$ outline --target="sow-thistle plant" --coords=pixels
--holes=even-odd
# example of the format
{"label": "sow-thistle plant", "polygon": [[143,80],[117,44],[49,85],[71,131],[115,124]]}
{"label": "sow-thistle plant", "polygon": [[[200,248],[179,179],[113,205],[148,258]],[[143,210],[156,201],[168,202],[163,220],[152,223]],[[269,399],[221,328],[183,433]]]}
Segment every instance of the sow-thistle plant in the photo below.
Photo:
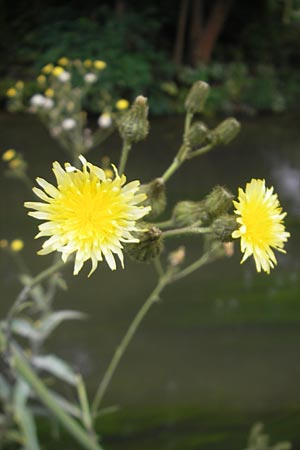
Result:
{"label": "sow-thistle plant", "polygon": [[[107,64],[100,60],[71,61],[64,57],[55,65],[47,63],[38,79],[44,93],[36,93],[31,100],[31,108],[38,113],[49,127],[53,135],[64,142],[72,158],[63,165],[57,161],[53,162],[54,184],[38,177],[33,191],[38,200],[24,203],[31,217],[42,221],[36,238],[45,238],[38,255],[54,253],[55,259],[52,265],[36,276],[32,276],[22,257],[23,242],[19,238],[11,242],[4,238],[0,240],[0,249],[13,257],[21,270],[20,282],[24,286],[0,326],[0,347],[7,371],[0,375],[3,408],[0,414],[0,424],[4,424],[6,442],[17,439],[24,448],[41,450],[36,427],[36,418],[39,413],[54,416],[83,449],[101,450],[95,427],[95,420],[102,410],[102,401],[122,357],[150,308],[156,303],[165,288],[219,258],[233,256],[235,239],[239,239],[243,262],[252,255],[257,270],[269,273],[276,263],[274,249],[284,253],[284,246],[290,234],[285,229],[283,212],[273,188],[266,188],[265,180],[253,179],[239,190],[237,199],[225,186],[216,186],[203,198],[193,201],[188,199],[175,204],[169,218],[165,220],[160,219],[167,206],[167,183],[185,163],[188,172],[188,162],[220,145],[228,145],[238,134],[240,126],[235,118],[227,118],[212,130],[195,115],[203,111],[210,87],[200,80],[193,86],[186,100],[186,115],[182,142],[169,167],[155,178],[140,184],[139,180],[127,182],[125,174],[127,164],[136,143],[146,138],[149,128],[147,99],[139,95],[130,107],[126,99],[117,101],[118,116],[111,110],[103,111],[98,120],[99,127],[105,130],[113,126],[117,128],[123,142],[118,168],[110,162],[108,157],[102,158],[101,166],[91,163],[82,154],[92,149],[95,136],[85,128],[87,119],[81,108],[83,91],[72,86],[73,67],[81,74],[86,91]],[[74,265],[73,274],[78,274],[87,261],[91,265],[89,275],[96,271],[101,278],[101,266],[105,261],[112,270],[126,266],[124,256],[140,263],[152,263],[157,273],[157,283],[129,326],[100,381],[91,401],[88,397],[83,379],[67,362],[55,356],[44,353],[44,344],[56,327],[65,320],[83,319],[84,315],[75,311],[54,311],[53,302],[57,289],[66,287],[61,273],[69,263]],[[187,236],[204,241],[203,250],[192,263],[185,262]],[[7,149],[2,156],[3,162],[30,186],[26,172],[10,167],[13,162],[24,161],[15,149]],[[73,393],[70,400],[56,382],[49,386],[46,381],[48,375],[71,386]],[[169,248],[169,243],[175,236],[179,244],[177,249]]]}

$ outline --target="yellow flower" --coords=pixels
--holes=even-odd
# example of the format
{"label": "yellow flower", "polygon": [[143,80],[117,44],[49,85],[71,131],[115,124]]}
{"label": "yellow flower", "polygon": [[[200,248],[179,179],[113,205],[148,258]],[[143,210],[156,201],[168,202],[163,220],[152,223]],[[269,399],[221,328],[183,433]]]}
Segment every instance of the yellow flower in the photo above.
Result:
{"label": "yellow flower", "polygon": [[22,90],[24,87],[24,82],[20,80],[16,82],[15,86],[18,90]]}
{"label": "yellow flower", "polygon": [[91,59],[86,59],[83,63],[86,68],[88,68],[92,67],[93,63]]}
{"label": "yellow flower", "polygon": [[52,63],[48,63],[50,64],[45,65],[42,69],[41,71],[46,74],[50,74],[52,71],[54,67]]}
{"label": "yellow flower", "polygon": [[58,63],[59,65],[64,66],[68,65],[69,61],[69,59],[65,57],[61,57],[58,61]]}
{"label": "yellow flower", "polygon": [[6,162],[8,162],[12,160],[16,155],[16,151],[13,149],[9,149],[5,151],[2,155],[2,160]]}
{"label": "yellow flower", "polygon": [[128,108],[129,104],[129,102],[125,99],[119,99],[116,103],[116,108],[119,110],[126,110]]}
{"label": "yellow flower", "polygon": [[52,71],[52,75],[56,76],[57,77],[63,73],[64,71],[63,67],[57,66],[55,66]]}
{"label": "yellow flower", "polygon": [[46,221],[39,226],[40,231],[36,237],[49,237],[43,245],[38,254],[44,255],[56,251],[61,252],[63,261],[67,260],[72,253],[76,253],[74,271],[74,275],[78,274],[85,262],[91,258],[92,266],[89,276],[97,267],[98,261],[102,261],[104,257],[111,270],[117,269],[114,255],[117,255],[123,268],[123,261],[122,242],[140,242],[137,238],[133,237],[132,232],[137,230],[136,221],[140,219],[150,211],[150,207],[136,206],[145,199],[145,194],[138,194],[140,181],[134,181],[125,185],[126,178],[123,174],[120,178],[116,168],[114,180],[107,178],[104,171],[100,168],[86,161],[84,157],[80,156],[80,160],[83,166],[82,170],[77,169],[66,162],[64,169],[58,162],[53,162],[53,169],[57,182],[58,188],[38,177],[37,182],[43,189],[33,188],[34,193],[44,202],[26,202],[24,206],[37,211],[29,212],[30,216]]}
{"label": "yellow flower", "polygon": [[10,160],[8,166],[9,164],[9,168],[13,170],[16,169],[24,168],[24,163],[21,159],[17,158],[16,159]]}
{"label": "yellow flower", "polygon": [[12,251],[17,252],[21,251],[22,250],[24,246],[24,242],[20,239],[15,239],[10,243],[10,247]]}
{"label": "yellow flower", "polygon": [[13,87],[9,88],[6,92],[7,97],[11,97],[11,98],[16,96],[17,92],[18,91],[14,88]]}
{"label": "yellow flower", "polygon": [[46,79],[45,75],[42,74],[37,77],[37,82],[42,85],[46,83]]}
{"label": "yellow flower", "polygon": [[96,60],[95,62],[94,60],[94,67],[98,70],[103,70],[105,69],[107,65],[105,61],[100,60]]}
{"label": "yellow flower", "polygon": [[241,239],[241,250],[244,255],[241,261],[242,264],[249,256],[253,255],[258,273],[262,270],[269,273],[277,262],[274,254],[272,248],[285,253],[283,247],[291,233],[286,232],[283,220],[286,214],[282,212],[277,194],[273,194],[273,187],[267,189],[265,185],[265,180],[257,179],[252,179],[246,186],[245,192],[240,187],[238,201],[233,202],[236,209],[234,212],[238,215],[237,222],[241,228],[233,232],[232,237]]}
{"label": "yellow flower", "polygon": [[48,88],[44,93],[45,96],[49,98],[55,97],[54,96],[54,90],[52,88]]}

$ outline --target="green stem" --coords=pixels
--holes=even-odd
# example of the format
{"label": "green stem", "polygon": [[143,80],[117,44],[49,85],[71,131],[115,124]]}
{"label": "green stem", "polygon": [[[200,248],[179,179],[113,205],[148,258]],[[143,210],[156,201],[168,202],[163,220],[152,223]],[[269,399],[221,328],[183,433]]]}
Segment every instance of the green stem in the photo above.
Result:
{"label": "green stem", "polygon": [[123,145],[120,162],[119,165],[118,171],[121,176],[124,173],[128,157],[132,145],[131,144],[129,141],[124,140]]}
{"label": "green stem", "polygon": [[115,352],[98,387],[92,406],[92,416],[96,417],[99,408],[107,389],[124,353],[135,334],[139,326],[151,307],[159,298],[160,294],[171,278],[171,273],[169,272],[159,279],[158,284],[137,313],[126,332]]}
{"label": "green stem", "polygon": [[200,268],[201,267],[211,262],[219,257],[224,255],[224,252],[222,248],[222,244],[218,243],[218,244],[214,246],[211,250],[204,254],[202,257],[179,272],[178,272],[172,277],[171,282],[173,282],[185,277],[189,275]]}
{"label": "green stem", "polygon": [[179,161],[177,157],[175,157],[172,163],[169,167],[164,173],[161,177],[164,183],[172,176],[177,169],[181,166],[182,162]]}
{"label": "green stem", "polygon": [[177,237],[183,235],[193,235],[206,234],[211,232],[211,228],[209,227],[183,227],[185,228],[180,228],[176,229],[163,231],[162,234],[163,238],[173,237]]}
{"label": "green stem", "polygon": [[93,437],[86,433],[76,421],[64,411],[54,398],[40,379],[39,379],[25,359],[14,346],[12,350],[11,364],[19,375],[27,382],[42,402],[53,414],[61,424],[76,440],[79,443],[85,448],[89,450],[102,450],[102,447],[95,441]]}
{"label": "green stem", "polygon": [[154,222],[153,225],[154,226],[160,229],[162,229],[169,228],[173,226],[173,220],[171,219],[168,220],[160,222]]}
{"label": "green stem", "polygon": [[216,145],[212,143],[204,147],[196,150],[192,152],[187,155],[187,159],[191,159],[193,158],[201,155],[208,152],[209,151]]}
{"label": "green stem", "polygon": [[185,137],[188,132],[190,128],[191,123],[193,118],[193,113],[187,112],[185,119],[184,131],[184,135]]}

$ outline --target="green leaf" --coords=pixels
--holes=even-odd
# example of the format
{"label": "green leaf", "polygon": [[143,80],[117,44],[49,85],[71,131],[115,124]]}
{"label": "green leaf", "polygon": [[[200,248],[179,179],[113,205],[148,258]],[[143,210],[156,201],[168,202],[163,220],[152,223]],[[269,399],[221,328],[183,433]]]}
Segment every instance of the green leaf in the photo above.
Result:
{"label": "green leaf", "polygon": [[55,312],[47,316],[42,322],[39,327],[39,330],[42,334],[44,339],[50,335],[59,324],[66,320],[75,320],[82,319],[86,318],[86,314],[76,311],[68,310],[64,310],[62,311]]}
{"label": "green leaf", "polygon": [[32,340],[39,340],[41,337],[40,331],[35,327],[33,323],[28,321],[29,320],[21,319],[13,319],[11,326],[12,331],[16,334],[20,336],[28,338]]}
{"label": "green leaf", "polygon": [[74,372],[72,368],[63,360],[54,355],[47,355],[45,356],[37,356],[32,359],[32,363],[36,368],[44,370],[59,378],[68,383],[75,386],[77,382],[77,376]]}
{"label": "green leaf", "polygon": [[22,380],[20,378],[17,382],[14,394],[14,399],[15,417],[18,424],[23,433],[25,440],[25,445],[24,450],[41,450],[38,442],[36,426],[33,414],[32,414],[30,409],[27,405],[27,401],[30,391],[29,385]]}

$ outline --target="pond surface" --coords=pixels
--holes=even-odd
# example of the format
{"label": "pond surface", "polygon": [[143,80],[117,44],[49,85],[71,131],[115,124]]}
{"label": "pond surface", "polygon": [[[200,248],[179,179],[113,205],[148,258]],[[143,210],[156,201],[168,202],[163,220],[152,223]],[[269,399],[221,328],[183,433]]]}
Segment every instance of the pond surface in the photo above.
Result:
{"label": "pond surface", "polygon": [[[200,199],[217,184],[225,185],[234,192],[252,178],[265,178],[268,186],[274,185],[284,209],[288,214],[287,227],[292,235],[287,245],[287,255],[278,254],[278,266],[270,275],[256,274],[253,261],[239,265],[241,257],[238,247],[234,256],[211,265],[166,289],[159,303],[151,310],[124,358],[105,398],[105,405],[120,405],[120,411],[102,419],[99,425],[105,448],[109,450],[129,449],[234,450],[245,448],[248,431],[254,422],[260,420],[265,422],[273,440],[292,440],[294,449],[300,449],[300,257],[299,217],[300,210],[300,116],[277,116],[242,121],[242,130],[235,142],[226,147],[221,147],[185,165],[167,184],[170,208],[179,200]],[[155,273],[150,265],[135,264],[126,258],[126,271],[111,272],[103,263],[91,278],[87,280],[87,269],[74,278],[67,270],[68,292],[59,293],[55,305],[57,309],[76,309],[86,312],[89,316],[86,322],[67,323],[48,342],[49,350],[65,357],[84,374],[92,394],[113,352],[135,313],[155,284]],[[53,160],[66,161],[65,156],[34,116],[1,114],[0,118],[1,150],[13,147],[22,153],[29,164],[29,173],[31,177],[41,176],[52,181],[51,164]],[[127,172],[128,180],[138,178],[145,182],[163,173],[178,148],[182,130],[182,117],[153,119],[149,138],[132,150]],[[51,263],[51,257],[37,257],[35,253],[41,244],[32,238],[36,233],[36,221],[26,216],[22,204],[32,196],[20,183],[1,175],[1,238],[23,238],[26,245],[22,253],[33,274],[37,273]],[[3,315],[19,289],[13,263],[2,256],[0,266],[2,297],[0,310]],[[109,155],[112,161],[118,161],[120,142],[116,135],[101,148],[90,153],[89,160],[98,165],[103,155]],[[187,257],[190,261],[198,255],[198,240],[194,238],[187,241]],[[68,439],[63,449],[76,449]],[[174,240],[169,248],[174,249],[183,242]],[[166,219],[170,213],[170,209],[165,214]]]}

